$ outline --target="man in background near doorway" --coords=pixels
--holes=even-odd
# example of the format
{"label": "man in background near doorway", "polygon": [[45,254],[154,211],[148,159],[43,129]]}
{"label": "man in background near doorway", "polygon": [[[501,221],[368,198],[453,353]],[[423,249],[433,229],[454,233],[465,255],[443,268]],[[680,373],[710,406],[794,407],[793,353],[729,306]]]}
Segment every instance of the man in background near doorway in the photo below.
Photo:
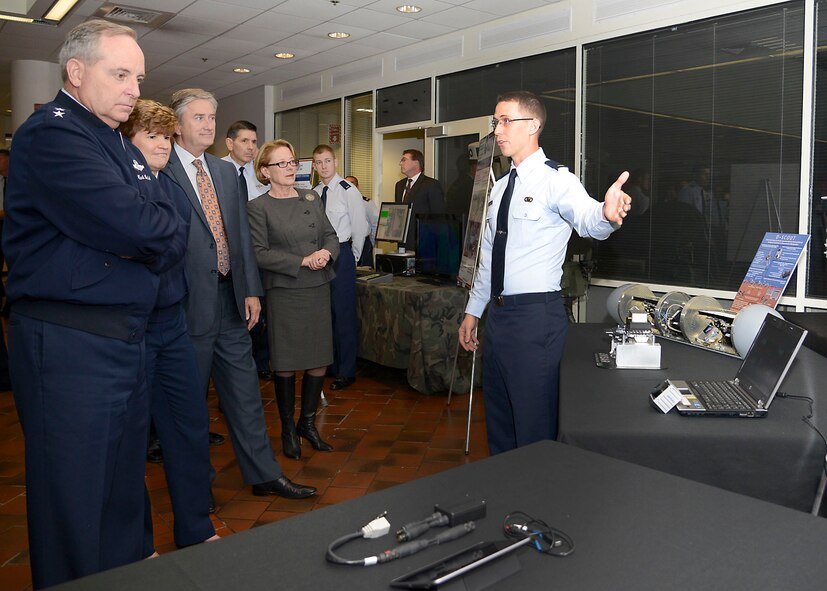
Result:
{"label": "man in background near doorway", "polygon": [[395,202],[400,203],[411,203],[411,212],[410,223],[404,246],[409,250],[415,250],[416,244],[416,216],[422,214],[440,214],[445,213],[444,193],[441,184],[435,179],[424,175],[424,156],[421,151],[414,149],[404,150],[400,163],[400,169],[405,178],[397,182],[395,186]]}
{"label": "man in background near doorway", "polygon": [[[257,138],[257,127],[252,123],[245,120],[239,120],[230,125],[226,133],[225,144],[230,153],[222,159],[233,164],[238,171],[239,177],[243,179],[246,186],[246,197],[248,201],[253,199],[269,191],[269,186],[260,182],[257,178],[254,168],[254,161],[258,153]],[[250,331],[253,354],[259,377],[266,380],[272,379],[269,363],[269,347],[265,320],[266,314],[264,298],[261,298],[262,308],[259,321]]]}
{"label": "man in background near doorway", "polygon": [[334,362],[330,370],[336,378],[330,386],[331,390],[341,390],[355,383],[358,334],[356,312],[356,262],[360,257],[369,229],[365,206],[360,191],[341,177],[337,172],[338,161],[330,145],[321,144],[313,150],[313,166],[322,181],[314,189],[321,197],[328,218],[336,232],[340,243],[340,253],[334,263],[335,276],[331,284],[331,301],[333,326]]}

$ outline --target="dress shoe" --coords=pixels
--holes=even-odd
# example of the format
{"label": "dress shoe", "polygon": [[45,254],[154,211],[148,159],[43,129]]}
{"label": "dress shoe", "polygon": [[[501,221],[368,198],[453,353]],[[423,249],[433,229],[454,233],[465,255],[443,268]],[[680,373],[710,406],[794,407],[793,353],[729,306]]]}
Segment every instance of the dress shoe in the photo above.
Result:
{"label": "dress shoe", "polygon": [[293,499],[300,499],[312,496],[316,493],[316,488],[292,482],[286,476],[282,475],[278,479],[271,481],[253,485],[252,490],[253,495],[258,496],[278,495],[284,498]]}
{"label": "dress shoe", "polygon": [[209,432],[209,446],[215,446],[222,445],[225,441],[225,437],[217,433]]}
{"label": "dress shoe", "polygon": [[148,445],[146,457],[146,461],[153,463],[163,463],[163,453],[160,442],[157,438],[152,439]]}
{"label": "dress shoe", "polygon": [[339,377],[333,381],[330,386],[330,390],[339,390],[344,389],[354,384],[356,380],[355,377]]}
{"label": "dress shoe", "polygon": [[212,491],[210,488],[209,493],[209,504],[208,509],[209,513],[213,514],[216,510],[216,506],[214,496]]}
{"label": "dress shoe", "polygon": [[273,374],[271,371],[267,370],[259,370],[258,373],[259,379],[266,380],[274,379],[273,378]]}

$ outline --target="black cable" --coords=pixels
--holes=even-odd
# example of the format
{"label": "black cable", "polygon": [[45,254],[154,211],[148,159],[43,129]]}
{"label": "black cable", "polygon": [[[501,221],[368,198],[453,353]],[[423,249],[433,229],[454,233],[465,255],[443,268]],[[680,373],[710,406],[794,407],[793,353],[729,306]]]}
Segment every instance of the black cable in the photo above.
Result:
{"label": "black cable", "polygon": [[809,414],[802,416],[801,420],[820,436],[825,445],[825,449],[827,449],[827,439],[812,421],[812,419],[814,412],[814,406],[815,402],[812,397],[799,395],[794,395],[779,391],[777,395],[783,398],[787,398],[799,400],[803,400],[808,402],[808,410]]}
{"label": "black cable", "polygon": [[337,564],[360,566],[366,566],[365,559],[351,560],[340,557],[333,551],[337,548],[352,540],[364,537],[362,530],[350,533],[335,540],[329,545],[326,556],[326,559],[330,562]]}
{"label": "black cable", "polygon": [[[801,420],[820,436],[825,445],[825,450],[827,450],[827,439],[824,435],[815,425],[812,421],[815,401],[812,397],[799,395],[793,395],[780,391],[776,394],[783,398],[789,398],[799,400],[803,400],[808,402],[808,414],[801,417]],[[823,471],[825,476],[827,476],[827,453],[823,465]]]}
{"label": "black cable", "polygon": [[471,521],[453,527],[431,538],[406,542],[394,548],[383,551],[376,555],[353,560],[344,558],[336,554],[335,550],[350,541],[360,538],[368,539],[382,537],[388,533],[390,525],[385,516],[385,512],[358,531],[347,534],[333,541],[328,547],[326,555],[327,561],[337,564],[355,566],[370,566],[383,563],[414,554],[427,547],[447,542],[469,534],[475,530],[475,523]]}
{"label": "black cable", "polygon": [[559,557],[564,557],[573,553],[575,548],[574,540],[563,531],[550,526],[542,520],[536,519],[521,511],[517,511],[507,514],[503,521],[503,527],[505,535],[510,538],[520,539],[528,537],[534,537],[534,546],[540,552]]}

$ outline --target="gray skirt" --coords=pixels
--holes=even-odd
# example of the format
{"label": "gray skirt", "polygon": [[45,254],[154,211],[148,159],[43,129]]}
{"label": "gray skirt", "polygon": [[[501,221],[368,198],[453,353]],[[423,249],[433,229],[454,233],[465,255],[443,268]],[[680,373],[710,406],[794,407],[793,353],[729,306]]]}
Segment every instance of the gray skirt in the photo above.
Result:
{"label": "gray skirt", "polygon": [[329,283],[317,287],[307,288],[271,288],[266,291],[267,319],[271,366],[272,371],[294,371],[329,366],[333,361],[332,322]]}

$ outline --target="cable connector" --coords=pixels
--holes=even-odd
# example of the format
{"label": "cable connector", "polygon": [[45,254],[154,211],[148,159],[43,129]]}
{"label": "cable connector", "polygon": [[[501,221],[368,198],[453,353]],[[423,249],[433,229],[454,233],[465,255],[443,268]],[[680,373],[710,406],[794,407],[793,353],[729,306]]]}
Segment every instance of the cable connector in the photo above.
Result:
{"label": "cable connector", "polygon": [[386,517],[387,510],[362,528],[361,529],[364,538],[369,539],[382,537],[388,533],[390,529],[390,524]]}

